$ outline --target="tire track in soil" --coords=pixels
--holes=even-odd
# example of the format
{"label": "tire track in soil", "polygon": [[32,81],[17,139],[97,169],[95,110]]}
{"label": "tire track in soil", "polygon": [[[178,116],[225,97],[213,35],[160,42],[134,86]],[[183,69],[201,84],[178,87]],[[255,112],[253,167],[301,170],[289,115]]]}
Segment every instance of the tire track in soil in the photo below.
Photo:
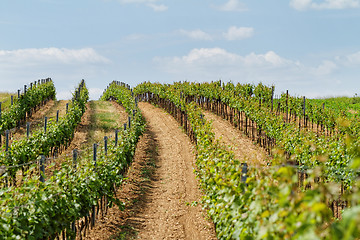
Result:
{"label": "tire track in soil", "polygon": [[230,147],[230,150],[234,152],[235,158],[239,160],[243,160],[250,164],[257,166],[261,166],[266,165],[267,161],[265,160],[270,158],[268,156],[264,149],[256,145],[241,131],[237,129],[226,120],[223,119],[215,114],[208,111],[203,111],[206,119],[212,121],[213,130],[215,134],[215,138],[220,140],[221,142]]}
{"label": "tire track in soil", "polygon": [[139,106],[147,122],[147,130],[140,140],[137,147],[134,160],[127,175],[127,179],[119,190],[117,197],[126,203],[126,209],[122,212],[116,207],[110,209],[109,213],[90,234],[87,239],[190,239],[209,240],[216,239],[214,224],[206,219],[206,213],[199,204],[191,204],[201,200],[201,193],[198,186],[198,182],[193,171],[195,164],[195,157],[193,153],[193,147],[188,138],[181,130],[176,120],[162,110],[142,101]]}

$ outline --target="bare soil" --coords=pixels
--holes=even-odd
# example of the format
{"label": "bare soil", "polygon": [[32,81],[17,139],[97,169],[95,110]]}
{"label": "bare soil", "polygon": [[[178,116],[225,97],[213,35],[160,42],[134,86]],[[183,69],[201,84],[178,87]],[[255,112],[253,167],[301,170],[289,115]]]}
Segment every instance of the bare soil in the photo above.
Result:
{"label": "bare soil", "polygon": [[[59,110],[59,117],[65,115],[66,111],[66,106],[67,100],[58,100],[60,101],[49,100],[48,102],[37,111],[33,113],[31,117],[27,119],[27,122],[30,122],[30,131],[32,132],[44,126],[44,119],[46,115],[50,121],[51,118],[55,120],[57,110]],[[24,137],[25,137],[26,131],[26,125],[22,126],[18,129],[16,129],[12,136],[13,139],[16,140],[20,139]]]}
{"label": "bare soil", "polygon": [[138,143],[134,161],[127,175],[127,179],[118,191],[118,198],[126,203],[126,209],[122,212],[115,207],[109,210],[109,214],[103,220],[99,221],[87,239],[202,239],[207,240],[216,239],[214,224],[207,219],[205,210],[202,209],[199,202],[202,195],[199,189],[197,180],[194,173],[195,163],[195,157],[193,153],[193,147],[188,138],[182,131],[177,123],[170,115],[148,103],[138,103],[147,122],[147,131]]}
{"label": "bare soil", "polygon": [[243,132],[236,128],[229,122],[214,114],[208,111],[204,111],[205,117],[208,120],[212,121],[213,130],[215,134],[215,138],[219,140],[226,145],[229,146],[230,150],[234,152],[236,159],[243,160],[249,164],[253,165],[258,166],[266,165],[268,157],[266,151],[262,148],[253,143]]}

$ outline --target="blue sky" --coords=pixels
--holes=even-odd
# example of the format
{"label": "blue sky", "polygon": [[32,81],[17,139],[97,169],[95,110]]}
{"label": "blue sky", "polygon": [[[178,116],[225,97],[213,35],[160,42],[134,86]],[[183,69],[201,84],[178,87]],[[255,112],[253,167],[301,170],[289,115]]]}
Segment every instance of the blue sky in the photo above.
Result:
{"label": "blue sky", "polygon": [[15,91],[28,83],[42,78],[51,77],[55,82],[59,98],[69,98],[71,92],[81,79],[85,79],[93,99],[97,99],[107,84],[113,80],[124,81],[134,86],[144,81],[168,83],[187,80],[200,82],[218,80],[246,83],[254,83],[275,84],[277,93],[288,90],[295,95],[313,97],[344,95],[352,96],[359,92],[360,60],[360,0],[256,0],[209,0],[205,1],[133,0],[1,0],[0,8],[0,91]]}

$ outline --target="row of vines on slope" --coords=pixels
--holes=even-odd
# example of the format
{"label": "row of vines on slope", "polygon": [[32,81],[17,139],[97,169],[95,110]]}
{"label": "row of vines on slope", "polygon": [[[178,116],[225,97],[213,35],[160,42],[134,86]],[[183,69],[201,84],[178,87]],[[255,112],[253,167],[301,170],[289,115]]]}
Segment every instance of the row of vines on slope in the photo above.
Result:
{"label": "row of vines on slope", "polygon": [[64,238],[71,239],[75,238],[84,228],[83,222],[94,222],[96,214],[104,203],[104,196],[107,204],[115,203],[121,205],[114,197],[116,187],[122,183],[123,176],[132,160],[137,142],[144,129],[144,121],[141,114],[137,109],[135,102],[127,88],[111,85],[108,90],[114,89],[112,97],[120,100],[128,111],[133,111],[130,128],[118,132],[118,139],[109,141],[105,151],[105,146],[94,145],[94,155],[84,153],[75,163],[70,159],[62,164],[62,168],[54,171],[50,177],[41,183],[38,177],[26,177],[21,187],[3,187],[0,192],[0,239],[54,239],[61,233]]}
{"label": "row of vines on slope", "polygon": [[26,117],[31,115],[38,107],[46,101],[50,99],[54,99],[56,94],[55,89],[53,82],[50,78],[39,81],[37,85],[36,82],[29,87],[29,89],[25,90],[23,94],[19,95],[19,97],[13,99],[13,104],[8,107],[5,111],[1,111],[0,118],[0,134],[3,135],[5,131],[14,128],[22,122],[25,121]]}
{"label": "row of vines on slope", "polygon": [[[356,129],[360,129],[360,125],[359,121],[352,122],[351,125],[344,126],[344,131],[330,136],[317,134],[314,132],[303,129],[299,129],[295,123],[291,122],[284,122],[282,116],[276,114],[270,107],[265,104],[260,105],[255,102],[249,97],[239,96],[237,88],[242,89],[238,85],[234,90],[234,85],[230,83],[221,87],[219,83],[213,83],[194,84],[186,83],[177,83],[170,87],[170,89],[181,89],[182,95],[186,102],[194,101],[200,103],[204,106],[209,105],[222,109],[221,113],[223,117],[230,118],[235,125],[240,125],[240,120],[245,121],[245,126],[250,125],[258,138],[259,142],[266,140],[270,152],[272,146],[277,146],[286,152],[290,160],[299,164],[300,169],[308,169],[317,166],[323,158],[319,158],[318,156],[326,155],[327,160],[325,163],[324,176],[329,180],[343,183],[347,186],[351,186],[352,182],[357,175],[356,171],[351,170],[348,166],[354,155],[353,153],[360,142],[360,135],[356,133]],[[353,139],[351,146],[345,146],[349,138]],[[263,87],[265,92],[270,92],[270,90]],[[245,116],[243,120],[240,117]]]}
{"label": "row of vines on slope", "polygon": [[[261,168],[250,168],[246,179],[243,173],[244,163],[234,158],[233,154],[224,146],[215,140],[211,125],[203,116],[199,107],[194,103],[185,98],[188,85],[175,84],[169,85],[143,83],[136,87],[135,92],[141,99],[146,100],[163,107],[176,117],[178,112],[184,112],[187,120],[190,124],[188,132],[195,138],[197,153],[197,173],[205,193],[204,203],[216,226],[217,235],[221,239],[352,239],[360,237],[358,226],[360,222],[358,217],[360,213],[359,203],[360,195],[358,178],[353,182],[351,195],[346,196],[350,207],[345,210],[341,220],[334,220],[330,210],[326,204],[326,200],[337,198],[339,185],[331,182],[326,183],[313,181],[321,176],[323,171],[327,171],[326,164],[321,160],[313,170],[307,170],[308,176],[307,183],[312,182],[312,188],[305,191],[298,191],[298,180],[296,176],[296,167],[281,164],[286,161],[280,150],[275,155],[273,165]],[[353,151],[352,168],[349,172],[358,170],[360,163],[359,159],[360,151]],[[318,159],[323,158],[323,154],[317,152],[313,155]],[[216,91],[208,91],[209,96]]]}
{"label": "row of vines on slope", "polygon": [[[326,99],[322,100],[306,99],[305,97],[293,96],[289,95],[289,92],[283,93],[278,97],[274,96],[275,86],[266,86],[261,83],[257,85],[251,84],[245,84],[221,83],[221,81],[210,83],[213,92],[209,94],[207,91],[200,86],[192,86],[196,88],[189,93],[197,95],[204,93],[206,94],[202,96],[209,96],[211,100],[215,100],[220,101],[219,94],[223,94],[225,92],[229,92],[235,97],[240,97],[245,99],[255,105],[265,106],[278,114],[282,114],[285,121],[296,120],[299,122],[304,122],[305,127],[309,127],[311,121],[311,125],[315,125],[320,128],[321,132],[326,130],[329,133],[333,133],[337,131],[345,132],[349,129],[341,123],[345,119],[358,119],[359,115],[355,113],[358,108],[358,104],[356,104],[358,97],[355,97],[351,99],[342,99],[342,101],[336,101],[331,99],[327,100]],[[350,109],[352,104],[354,109]]]}
{"label": "row of vines on slope", "polygon": [[[308,188],[312,185],[304,183],[307,176],[306,169],[312,169],[325,160],[325,166],[320,177],[315,181],[333,181],[339,183],[339,190],[342,196],[345,191],[351,190],[352,184],[358,175],[360,171],[355,171],[349,166],[354,155],[354,150],[359,144],[359,136],[350,133],[351,126],[344,126],[345,131],[339,131],[330,136],[323,134],[318,134],[303,128],[298,128],[294,122],[283,120],[283,116],[278,114],[271,108],[264,103],[258,104],[254,100],[257,96],[252,96],[245,97],[234,92],[234,85],[230,83],[221,85],[217,82],[213,83],[193,84],[186,83],[178,84],[182,89],[182,94],[186,102],[194,101],[201,105],[206,109],[211,110],[225,118],[245,132],[251,138],[265,148],[271,153],[271,149],[275,146],[285,151],[289,163],[298,165],[299,186]],[[340,217],[340,212],[348,203],[339,197],[334,199],[329,199],[329,203],[335,217]],[[273,88],[265,87],[260,83],[257,92],[263,91],[271,93]],[[351,137],[356,140],[350,141],[351,145],[346,145]],[[240,89],[246,87],[239,84],[236,87]],[[353,125],[359,125],[359,121],[355,121]]]}
{"label": "row of vines on slope", "polygon": [[[11,145],[6,150],[6,146],[3,146],[0,155],[0,165],[7,170],[5,174],[4,174],[7,180],[11,180],[15,185],[16,181],[16,172],[21,168],[23,172],[27,168],[22,166],[36,160],[40,155],[49,156],[53,153],[60,151],[62,147],[67,147],[73,136],[75,130],[80,121],[82,116],[86,109],[85,105],[88,99],[88,92],[83,79],[75,91],[75,92],[71,102],[68,107],[68,112],[64,117],[60,118],[58,122],[50,121],[48,124],[46,132],[41,129],[35,131],[32,135],[27,138],[23,138],[17,141],[13,141]],[[22,167],[15,167],[20,166]]]}

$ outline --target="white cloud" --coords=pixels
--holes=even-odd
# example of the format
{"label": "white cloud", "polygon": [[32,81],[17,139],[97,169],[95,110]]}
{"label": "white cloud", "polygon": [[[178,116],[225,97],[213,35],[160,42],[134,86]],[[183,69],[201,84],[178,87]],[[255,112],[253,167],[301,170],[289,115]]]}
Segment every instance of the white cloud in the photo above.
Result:
{"label": "white cloud", "polygon": [[227,32],[222,35],[228,40],[231,41],[236,40],[240,40],[252,37],[254,33],[254,29],[249,27],[239,27],[233,26],[229,28]]}
{"label": "white cloud", "polygon": [[360,1],[358,0],[324,0],[320,2],[315,2],[312,0],[291,0],[290,2],[290,6],[297,10],[301,10],[314,9],[318,10],[329,9],[341,9],[352,8],[356,8],[360,7]]}
{"label": "white cloud", "polygon": [[154,10],[154,11],[159,12],[165,11],[168,10],[168,7],[162,4],[158,4],[150,3],[148,4],[146,4]]}
{"label": "white cloud", "polygon": [[[339,88],[354,80],[345,78],[341,74],[347,69],[338,61],[334,59],[325,59],[318,64],[305,64],[295,60],[289,59],[279,55],[273,51],[269,51],[262,53],[256,53],[252,52],[244,55],[228,51],[222,48],[194,48],[184,56],[164,57],[157,57],[153,59],[155,63],[161,71],[170,74],[169,78],[173,79],[195,81],[210,81],[220,79],[227,81],[231,80],[235,82],[246,82],[270,84],[275,84],[279,92],[288,89],[294,94],[299,94],[309,96],[320,96],[324,94],[329,94],[333,92],[346,90]],[[354,55],[348,55],[352,62],[360,61],[360,52]],[[347,57],[343,57],[343,61],[349,61]]]}
{"label": "white cloud", "polygon": [[335,71],[338,67],[333,61],[325,60],[316,68],[315,69],[314,73],[320,75],[329,75]]}
{"label": "white cloud", "polygon": [[221,11],[237,11],[239,12],[246,11],[248,10],[245,5],[238,0],[230,0],[224,4],[220,6],[215,6],[213,7]]}
{"label": "white cloud", "polygon": [[218,63],[222,62],[223,63],[227,62],[231,63],[237,60],[239,57],[238,55],[230,53],[223,49],[219,48],[202,48],[200,49],[195,49],[191,50],[189,54],[180,58],[174,58],[175,63],[176,62],[183,62],[186,64],[192,64],[197,62],[200,63]]}
{"label": "white cloud", "polygon": [[191,67],[192,69],[197,68],[212,68],[213,66],[217,66],[217,68],[223,66],[240,69],[243,68],[277,68],[286,66],[291,64],[296,65],[296,64],[291,62],[291,61],[281,57],[274,52],[270,51],[264,54],[259,54],[251,53],[245,56],[243,56],[233,53],[231,53],[221,48],[195,48],[186,55],[181,57],[165,58],[158,57],[154,58],[154,61],[169,66],[168,70],[169,69],[177,70],[182,71],[180,67]]}
{"label": "white cloud", "polygon": [[360,51],[352,53],[349,53],[334,57],[334,63],[340,68],[345,68],[350,71],[357,71],[360,67]]}
{"label": "white cloud", "polygon": [[348,55],[344,57],[347,59],[343,62],[346,62],[346,64],[351,65],[360,65],[360,51],[352,54],[348,54]]}
{"label": "white cloud", "polygon": [[263,54],[259,54],[251,53],[248,55],[244,57],[242,57],[243,61],[243,63],[247,66],[252,66],[250,67],[259,66],[265,66],[280,67],[293,64],[293,65],[297,65],[291,61],[281,57],[274,52],[272,51],[268,51],[267,53]]}
{"label": "white cloud", "polygon": [[290,2],[290,6],[298,10],[304,10],[308,8],[310,5],[311,7],[312,0],[291,0]]}
{"label": "white cloud", "polygon": [[201,30],[195,30],[189,31],[181,29],[181,30],[178,31],[180,34],[196,40],[211,40],[213,39],[211,35]]}
{"label": "white cloud", "polygon": [[[93,84],[103,84],[102,80],[108,68],[114,64],[107,58],[101,55],[91,48],[74,49],[60,48],[31,48],[27,49],[7,50],[0,50],[0,85],[3,90],[15,91],[20,87],[32,81],[42,78],[51,77],[55,82],[56,87],[60,92],[67,91],[61,94],[61,99],[69,96],[67,92],[73,91],[74,86],[82,79],[88,80],[92,78]],[[72,82],[71,86],[67,85]]]}
{"label": "white cloud", "polygon": [[118,1],[124,4],[144,4],[149,7],[153,9],[154,11],[159,12],[167,11],[168,9],[168,7],[166,5],[162,4],[158,4],[156,3],[160,0],[120,0]]}
{"label": "white cloud", "polygon": [[108,59],[98,54],[94,49],[90,48],[77,49],[55,48],[27,48],[29,49],[7,50],[0,50],[0,63],[12,64],[10,63],[29,64],[33,65],[36,64],[47,64],[56,62],[61,63],[69,64],[78,63],[106,63],[110,62]]}

